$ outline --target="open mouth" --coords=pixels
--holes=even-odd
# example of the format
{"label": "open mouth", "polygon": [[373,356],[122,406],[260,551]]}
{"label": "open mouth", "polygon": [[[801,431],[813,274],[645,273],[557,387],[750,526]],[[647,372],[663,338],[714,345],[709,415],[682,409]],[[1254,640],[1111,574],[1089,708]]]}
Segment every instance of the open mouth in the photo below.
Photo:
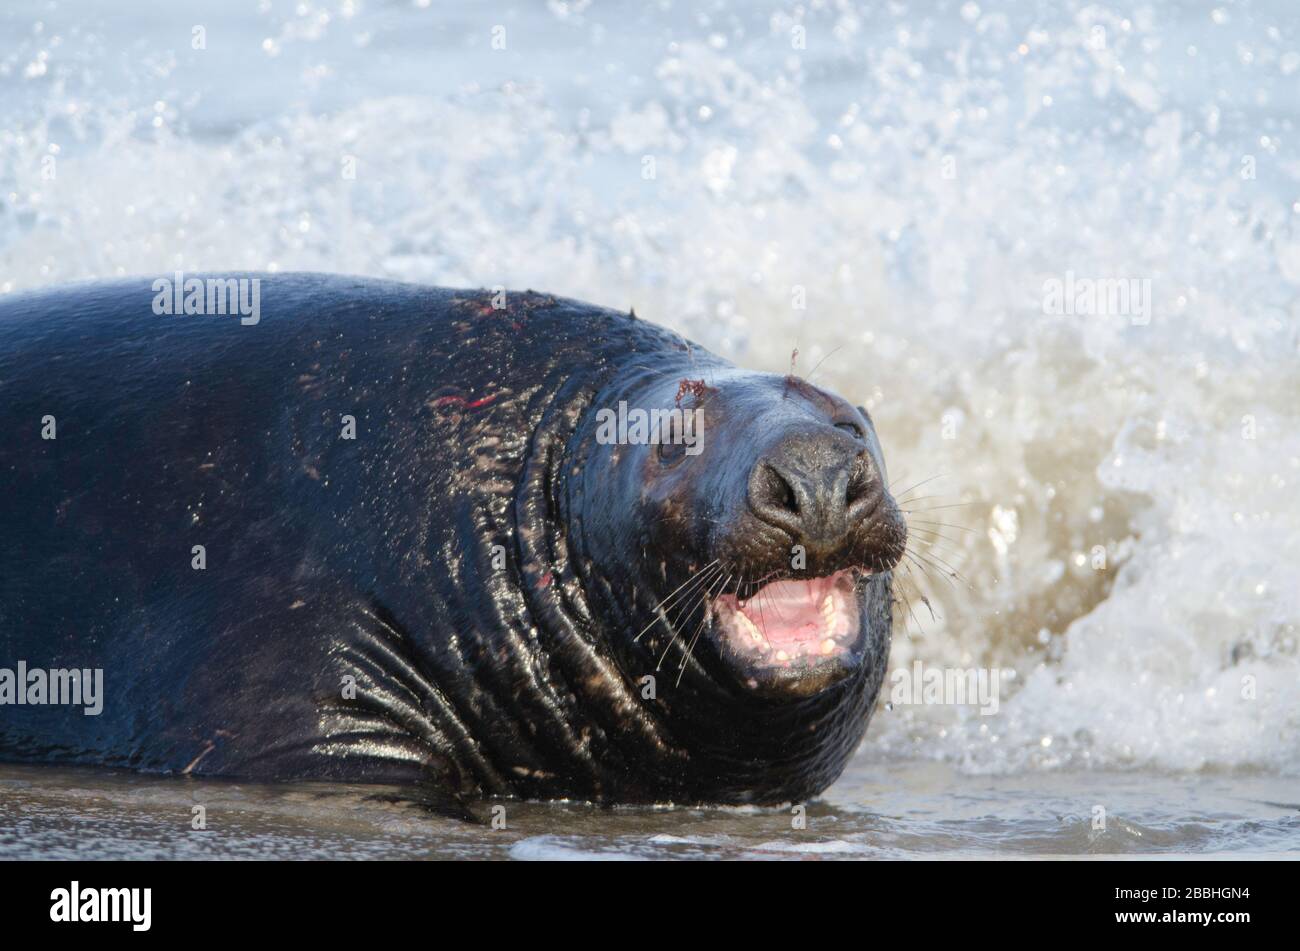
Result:
{"label": "open mouth", "polygon": [[858,639],[861,621],[855,585],[858,571],[843,570],[827,576],[803,580],[785,579],[766,584],[742,602],[733,594],[722,595],[712,601],[722,644],[756,668],[772,669],[810,667],[837,660],[850,653]]}

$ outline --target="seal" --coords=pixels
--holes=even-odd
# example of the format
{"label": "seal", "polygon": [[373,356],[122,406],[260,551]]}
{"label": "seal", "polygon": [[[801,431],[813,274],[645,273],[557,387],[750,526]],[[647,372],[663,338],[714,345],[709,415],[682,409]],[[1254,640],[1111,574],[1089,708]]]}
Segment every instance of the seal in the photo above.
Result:
{"label": "seal", "polygon": [[[85,284],[0,298],[0,667],[50,673],[38,700],[28,684],[0,683],[0,758],[254,779],[414,784],[450,809],[487,796],[636,803],[777,803],[812,798],[836,779],[864,733],[884,675],[890,640],[892,570],[906,550],[907,526],[888,489],[882,450],[865,410],[800,378],[748,372],[635,315],[534,293],[470,292],[323,274],[181,277],[185,295],[143,278]],[[103,673],[97,715],[48,689],[58,672]],[[212,307],[212,289],[252,280],[258,315]]]}

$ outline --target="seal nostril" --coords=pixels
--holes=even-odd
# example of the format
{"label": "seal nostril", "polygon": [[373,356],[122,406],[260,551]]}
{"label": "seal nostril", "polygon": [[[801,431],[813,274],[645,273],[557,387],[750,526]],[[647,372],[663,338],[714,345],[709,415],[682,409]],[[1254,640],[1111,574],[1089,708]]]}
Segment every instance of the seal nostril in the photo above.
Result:
{"label": "seal nostril", "polygon": [[754,469],[750,484],[750,499],[755,512],[765,520],[789,530],[796,530],[800,519],[800,506],[798,494],[790,479],[770,464],[762,463]]}
{"label": "seal nostril", "polygon": [[799,506],[796,494],[788,479],[772,466],[763,465],[763,502],[773,507],[795,515],[799,514]]}

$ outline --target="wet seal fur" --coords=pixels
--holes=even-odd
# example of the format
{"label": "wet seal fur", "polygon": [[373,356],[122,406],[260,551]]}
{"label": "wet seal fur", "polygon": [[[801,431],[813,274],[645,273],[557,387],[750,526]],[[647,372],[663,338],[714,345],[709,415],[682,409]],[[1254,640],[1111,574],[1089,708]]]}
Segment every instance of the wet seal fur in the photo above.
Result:
{"label": "wet seal fur", "polygon": [[[105,670],[102,715],[54,705],[0,708],[0,759],[93,764],[193,775],[414,784],[448,808],[482,797],[565,798],[599,802],[770,803],[808,799],[835,781],[863,734],[883,679],[890,641],[890,573],[907,535],[885,484],[881,452],[866,413],[798,378],[749,373],[637,317],[536,293],[459,291],[374,280],[308,274],[261,276],[261,321],[251,327],[225,316],[155,316],[149,279],[91,283],[0,298],[0,396],[6,439],[0,443],[0,663]],[[694,460],[661,445],[606,445],[593,438],[597,408],[635,405],[703,408],[709,446]],[[797,615],[765,649],[759,637],[764,586]],[[827,620],[826,638],[799,599],[814,589]],[[680,591],[698,589],[693,612]],[[807,565],[790,568],[796,545]]]}

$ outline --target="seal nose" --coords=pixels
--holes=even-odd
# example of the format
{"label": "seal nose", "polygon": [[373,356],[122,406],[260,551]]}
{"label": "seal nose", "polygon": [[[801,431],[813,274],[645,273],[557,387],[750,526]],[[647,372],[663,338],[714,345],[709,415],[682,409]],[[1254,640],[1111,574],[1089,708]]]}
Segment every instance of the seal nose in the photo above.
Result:
{"label": "seal nose", "polygon": [[785,530],[798,540],[822,547],[839,544],[851,529],[868,517],[883,495],[881,484],[867,450],[845,449],[843,436],[829,434],[812,439],[802,436],[784,440],[757,462],[749,479],[749,498],[752,509],[759,518]]}

